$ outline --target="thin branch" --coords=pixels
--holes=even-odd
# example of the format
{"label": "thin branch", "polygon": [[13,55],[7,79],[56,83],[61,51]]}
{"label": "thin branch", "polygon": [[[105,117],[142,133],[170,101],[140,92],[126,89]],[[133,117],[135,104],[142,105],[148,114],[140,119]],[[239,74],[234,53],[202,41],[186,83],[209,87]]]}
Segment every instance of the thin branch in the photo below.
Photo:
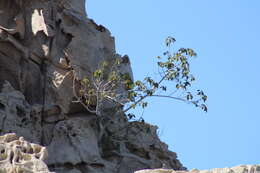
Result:
{"label": "thin branch", "polygon": [[92,110],[82,102],[82,101],[79,97],[78,95],[77,97],[76,88],[75,90],[76,83],[76,79],[75,70],[73,70],[73,87],[72,85],[73,89],[73,93],[74,97],[76,97],[77,100],[76,101],[82,104],[85,109],[86,109],[91,113],[96,113],[96,111]]}
{"label": "thin branch", "polygon": [[151,97],[158,97],[169,98],[182,101],[185,102],[191,103],[191,102],[184,99],[183,98],[175,97],[167,95],[151,95]]}
{"label": "thin branch", "polygon": [[168,95],[171,96],[177,92],[179,90],[176,90],[172,92]]}
{"label": "thin branch", "polygon": [[[145,95],[131,105],[122,112],[126,112],[133,108],[135,106],[143,100],[149,96],[152,96],[148,94]],[[164,81],[167,76],[167,75],[166,73],[164,77],[163,75],[163,78],[158,82],[158,86]],[[155,87],[153,87],[152,92],[153,94],[155,92],[157,88]]]}
{"label": "thin branch", "polygon": [[115,102],[116,103],[120,104],[122,107],[124,104],[117,100],[117,99],[110,96],[104,96],[110,100]]}

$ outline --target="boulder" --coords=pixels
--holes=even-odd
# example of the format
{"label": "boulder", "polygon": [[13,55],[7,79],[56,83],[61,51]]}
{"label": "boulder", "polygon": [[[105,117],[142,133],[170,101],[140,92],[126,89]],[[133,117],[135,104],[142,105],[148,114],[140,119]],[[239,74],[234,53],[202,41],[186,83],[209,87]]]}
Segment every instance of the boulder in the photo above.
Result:
{"label": "boulder", "polygon": [[27,173],[51,173],[48,169],[47,165],[44,162],[48,155],[46,148],[41,146],[40,145],[28,142],[22,137],[18,137],[15,133],[10,133],[3,136],[0,136],[0,172],[3,173],[20,173],[18,172]]}

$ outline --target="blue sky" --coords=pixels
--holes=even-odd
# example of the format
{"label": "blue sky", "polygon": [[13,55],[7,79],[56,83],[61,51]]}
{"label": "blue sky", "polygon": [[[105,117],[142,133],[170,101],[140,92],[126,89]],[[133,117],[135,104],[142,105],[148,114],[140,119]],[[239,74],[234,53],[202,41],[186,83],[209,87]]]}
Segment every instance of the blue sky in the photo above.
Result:
{"label": "blue sky", "polygon": [[244,164],[260,164],[260,79],[260,42],[260,0],[219,0],[215,1],[205,0],[165,0],[161,1],[151,0],[111,0],[107,1],[101,0],[87,0],[87,7],[88,16],[108,28],[116,39],[117,52],[123,55],[128,54],[131,60],[135,78],[140,79],[157,71],[155,57],[162,54],[164,50],[164,39],[168,36],[174,36],[177,41],[176,46],[193,48],[199,56],[192,63],[193,74],[198,78],[194,86],[205,90],[209,98],[208,105],[210,111],[206,114],[202,111],[184,103],[161,99],[154,100],[146,110],[144,116],[146,121],[159,126],[159,133],[162,140],[167,143],[172,151],[176,152],[183,165],[190,169],[194,168],[205,169],[220,167],[229,167]]}

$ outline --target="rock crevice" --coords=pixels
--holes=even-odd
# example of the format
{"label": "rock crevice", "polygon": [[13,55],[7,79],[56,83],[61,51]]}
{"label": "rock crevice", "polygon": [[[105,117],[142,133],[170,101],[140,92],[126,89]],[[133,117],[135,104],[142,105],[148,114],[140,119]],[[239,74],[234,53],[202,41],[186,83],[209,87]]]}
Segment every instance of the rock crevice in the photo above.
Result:
{"label": "rock crevice", "polygon": [[[161,142],[156,133],[156,127],[142,122],[129,122],[124,114],[115,110],[115,103],[106,103],[104,111],[106,116],[100,118],[84,109],[79,103],[73,103],[75,95],[73,91],[74,79],[77,85],[84,77],[91,74],[105,61],[112,62],[116,59],[121,59],[122,63],[119,70],[123,73],[127,73],[133,79],[130,63],[128,56],[121,56],[116,53],[114,39],[108,29],[101,25],[96,24],[93,20],[88,18],[85,11],[85,0],[79,0],[18,0],[14,1],[6,0],[1,0],[0,5],[0,42],[0,90],[0,134],[14,133],[23,137],[30,142],[43,145],[49,153],[46,163],[53,172],[61,173],[131,173],[137,170],[148,168],[158,168],[165,164],[170,167],[177,170],[185,169],[179,161],[175,153],[169,151],[167,145]],[[119,92],[126,93],[125,88],[119,88]],[[104,127],[100,126],[100,122],[106,123]]]}

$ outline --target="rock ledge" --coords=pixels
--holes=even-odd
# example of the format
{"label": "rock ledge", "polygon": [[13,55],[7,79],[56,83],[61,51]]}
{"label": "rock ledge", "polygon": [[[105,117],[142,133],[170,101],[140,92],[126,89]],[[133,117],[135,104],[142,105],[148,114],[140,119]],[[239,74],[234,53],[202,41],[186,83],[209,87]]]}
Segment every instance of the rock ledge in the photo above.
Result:
{"label": "rock ledge", "polygon": [[43,162],[47,157],[47,152],[46,148],[36,144],[25,141],[23,137],[19,137],[14,134],[15,133],[10,133],[3,136],[0,136],[0,172],[3,173],[51,173],[48,169],[47,165]]}

